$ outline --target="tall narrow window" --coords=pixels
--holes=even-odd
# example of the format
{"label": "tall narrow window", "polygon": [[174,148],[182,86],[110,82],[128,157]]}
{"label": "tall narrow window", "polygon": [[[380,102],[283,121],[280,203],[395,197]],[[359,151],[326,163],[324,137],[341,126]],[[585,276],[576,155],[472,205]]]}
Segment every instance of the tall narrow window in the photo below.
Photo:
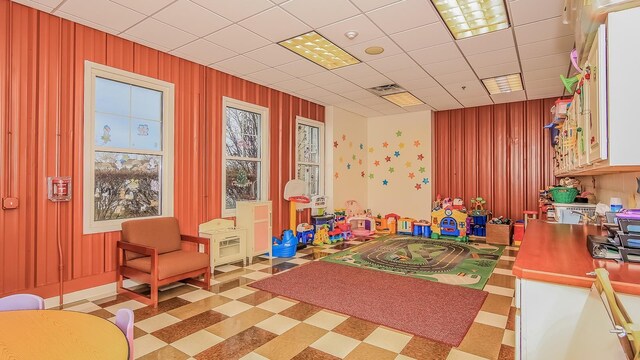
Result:
{"label": "tall narrow window", "polygon": [[300,117],[297,117],[296,121],[297,127],[296,135],[297,147],[296,146],[297,179],[303,180],[306,184],[310,195],[318,195],[323,194],[323,161],[324,139],[324,125],[320,122]]}
{"label": "tall narrow window", "polygon": [[160,216],[168,216],[173,214],[173,84],[86,61],[85,66],[85,117],[84,158],[84,233],[91,233],[120,230],[121,221],[130,219]]}
{"label": "tall narrow window", "polygon": [[268,200],[268,179],[269,175],[268,154],[268,109],[263,107],[229,98],[223,98],[224,135],[223,164],[223,216],[235,216],[236,201],[253,200]]}

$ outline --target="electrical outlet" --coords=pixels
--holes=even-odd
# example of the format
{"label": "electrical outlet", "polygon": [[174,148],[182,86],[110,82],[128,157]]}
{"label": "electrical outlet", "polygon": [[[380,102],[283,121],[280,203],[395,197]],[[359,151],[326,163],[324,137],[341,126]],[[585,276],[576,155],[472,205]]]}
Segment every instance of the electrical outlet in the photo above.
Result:
{"label": "electrical outlet", "polygon": [[4,198],[2,202],[2,208],[6,210],[12,209],[16,209],[18,207],[19,203],[18,198]]}

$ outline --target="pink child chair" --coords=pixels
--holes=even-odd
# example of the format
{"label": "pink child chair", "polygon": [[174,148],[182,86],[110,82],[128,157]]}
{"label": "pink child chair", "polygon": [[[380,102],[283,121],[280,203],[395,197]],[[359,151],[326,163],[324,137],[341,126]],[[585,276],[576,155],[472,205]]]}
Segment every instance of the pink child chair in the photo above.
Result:
{"label": "pink child chair", "polygon": [[44,299],[36,295],[30,294],[16,294],[0,298],[0,311],[27,310],[44,310]]}
{"label": "pink child chair", "polygon": [[134,326],[134,314],[132,310],[128,309],[119,309],[116,314],[115,324],[124,334],[127,339],[129,347],[129,359],[132,360],[134,359],[134,346],[133,348],[134,340],[133,328]]}

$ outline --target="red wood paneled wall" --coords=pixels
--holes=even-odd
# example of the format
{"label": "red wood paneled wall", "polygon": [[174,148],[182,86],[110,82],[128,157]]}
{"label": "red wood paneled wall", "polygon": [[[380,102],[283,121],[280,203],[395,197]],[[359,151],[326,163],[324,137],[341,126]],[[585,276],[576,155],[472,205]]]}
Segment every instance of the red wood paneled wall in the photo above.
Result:
{"label": "red wood paneled wall", "polygon": [[[0,295],[28,291],[48,297],[56,295],[59,282],[57,236],[63,241],[65,293],[115,281],[115,242],[120,237],[118,232],[83,235],[82,226],[83,127],[84,61],[87,60],[161,79],[175,84],[175,214],[184,233],[196,235],[198,224],[221,215],[222,96],[226,96],[268,107],[270,111],[271,139],[270,198],[273,202],[273,230],[279,234],[287,223],[287,212],[282,195],[285,183],[294,176],[294,150],[295,119],[297,115],[324,122],[324,107],[134,43],[6,0],[0,0],[0,194],[2,198],[15,197],[19,199],[19,208],[0,211]],[[56,174],[73,176],[73,201],[54,205],[46,198],[46,177]]]}
{"label": "red wood paneled wall", "polygon": [[506,216],[516,219],[523,219],[523,210],[538,210],[538,191],[554,182],[552,163],[552,149],[548,132],[543,126],[551,120],[550,109],[556,99],[545,99],[437,112],[434,116],[433,131],[433,196],[440,194],[444,197],[462,197],[468,207],[471,197],[481,196],[487,199],[487,208],[493,211],[494,216]]}

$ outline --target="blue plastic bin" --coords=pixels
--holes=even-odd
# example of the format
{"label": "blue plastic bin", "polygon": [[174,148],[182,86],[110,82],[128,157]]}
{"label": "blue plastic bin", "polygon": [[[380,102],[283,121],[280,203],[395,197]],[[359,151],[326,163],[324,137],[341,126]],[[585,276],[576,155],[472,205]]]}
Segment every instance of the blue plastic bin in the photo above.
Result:
{"label": "blue plastic bin", "polygon": [[292,257],[296,254],[297,248],[298,239],[294,236],[292,230],[285,230],[282,241],[276,237],[273,237],[272,253],[273,257],[286,258]]}

